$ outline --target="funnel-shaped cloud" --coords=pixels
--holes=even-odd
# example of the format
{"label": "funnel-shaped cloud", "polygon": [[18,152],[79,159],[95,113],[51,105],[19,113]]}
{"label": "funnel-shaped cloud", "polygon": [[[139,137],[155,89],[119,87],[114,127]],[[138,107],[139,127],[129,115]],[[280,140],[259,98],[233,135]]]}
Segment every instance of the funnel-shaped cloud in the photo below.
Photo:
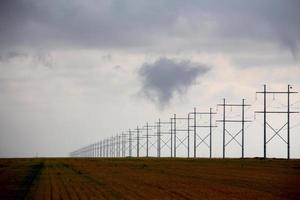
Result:
{"label": "funnel-shaped cloud", "polygon": [[191,85],[195,82],[197,78],[204,75],[210,69],[203,65],[192,63],[186,60],[178,62],[167,58],[161,58],[155,62],[150,64],[148,63],[143,64],[138,73],[142,80],[143,85],[141,91],[142,94],[161,107],[163,107],[169,103],[174,94],[178,94],[180,95],[184,94]]}

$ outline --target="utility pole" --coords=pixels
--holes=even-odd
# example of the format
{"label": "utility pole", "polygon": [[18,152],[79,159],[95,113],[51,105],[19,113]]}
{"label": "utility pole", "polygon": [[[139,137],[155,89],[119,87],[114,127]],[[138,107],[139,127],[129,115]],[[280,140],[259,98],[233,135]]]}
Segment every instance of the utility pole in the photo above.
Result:
{"label": "utility pole", "polygon": [[161,140],[160,136],[161,138],[160,131],[161,131],[160,128],[161,128],[160,125],[161,127],[160,120],[159,118],[157,129],[157,155],[159,158],[161,154],[160,149],[160,138]]}
{"label": "utility pole", "polygon": [[174,114],[174,119],[173,117],[174,121],[174,131],[173,129],[174,135],[174,156],[176,159],[176,141],[177,137],[176,132],[176,114]]}
{"label": "utility pole", "polygon": [[[194,116],[194,125],[192,126],[194,129],[194,156],[196,159],[197,147],[200,146],[203,142],[209,149],[209,156],[211,159],[212,155],[212,128],[217,127],[212,125],[212,115],[218,113],[212,112],[212,108],[210,108],[209,112],[197,112],[195,108],[194,107],[194,112],[188,114],[193,114]],[[208,115],[209,117],[209,125],[197,125],[197,115]],[[204,137],[197,133],[197,128],[209,128],[209,133]],[[209,136],[209,144],[207,144],[206,140]],[[198,144],[197,140],[197,137],[201,140]]]}
{"label": "utility pole", "polygon": [[225,97],[223,100],[223,106],[224,104],[223,109],[223,160],[225,157],[225,132],[226,128],[225,127],[226,124],[225,121],[226,123],[225,119],[226,115],[225,114],[225,107],[226,109],[225,102]]}
{"label": "utility pole", "polygon": [[171,141],[170,150],[171,151],[170,154],[172,159],[173,155],[173,118],[170,118],[170,143]]}
{"label": "utility pole", "polygon": [[121,135],[119,134],[117,135],[118,147],[118,157],[121,157]]}
{"label": "utility pole", "polygon": [[210,136],[210,158],[212,158],[212,108],[210,108],[210,112],[209,116],[210,120],[210,128],[209,126],[210,132],[209,131]]}
{"label": "utility pole", "polygon": [[143,138],[146,138],[146,142],[143,146],[146,144],[146,157],[149,157],[149,149],[153,146],[152,142],[150,146],[149,143],[150,143],[149,140],[151,137],[152,136],[157,137],[157,132],[155,135],[155,133],[150,135],[149,132],[151,130],[155,130],[153,129],[157,128],[157,125],[149,125],[148,121],[147,124],[143,127],[144,128],[139,130],[145,130],[146,132],[146,136],[143,136]]}
{"label": "utility pole", "polygon": [[287,159],[290,159],[290,90],[291,86],[289,85],[288,84],[287,101]]}
{"label": "utility pole", "polygon": [[197,147],[196,143],[197,139],[196,138],[196,133],[197,135],[196,130],[196,107],[194,107],[194,114],[193,112],[194,116],[194,158],[196,158],[196,145]]}
{"label": "utility pole", "polygon": [[[265,160],[267,156],[266,153],[267,149],[266,149],[268,141],[269,142],[276,136],[280,137],[283,142],[287,144],[287,159],[290,159],[290,114],[296,113],[300,112],[290,111],[290,94],[295,94],[299,92],[292,92],[289,90],[293,88],[289,85],[288,84],[287,91],[267,91],[266,86],[265,84],[263,92],[255,92],[258,94],[263,94],[264,98],[264,106],[263,111],[257,111],[254,113],[263,113],[264,119],[264,156]],[[276,95],[274,94],[283,95],[287,95],[287,111],[267,111],[267,94],[271,94]],[[287,114],[287,121],[280,129],[276,130],[267,122],[267,114]],[[287,141],[279,134],[283,129],[286,125],[287,127]],[[271,137],[267,140],[267,125],[274,133],[272,137]]]}
{"label": "utility pole", "polygon": [[242,99],[242,158],[244,158],[244,122],[245,118],[244,114],[245,104],[245,99]]}
{"label": "utility pole", "polygon": [[[216,106],[222,106],[223,108],[223,120],[216,120],[219,122],[223,122],[223,158],[225,158],[225,151],[226,146],[232,142],[234,140],[240,147],[241,145],[241,150],[242,158],[244,158],[244,123],[247,122],[252,122],[249,120],[245,120],[244,114],[245,110],[244,112],[245,107],[248,107],[252,105],[246,104],[245,103],[245,99],[242,99],[242,104],[226,104],[225,97],[223,100],[223,104],[219,104]],[[241,107],[241,111],[242,115],[241,116],[241,121],[240,119],[236,120],[232,120],[226,119],[226,107]],[[241,129],[234,135],[231,134],[226,128],[226,123],[241,123]],[[242,144],[240,144],[240,143],[236,138],[241,132],[242,138]],[[225,136],[226,132],[231,138],[226,144],[226,140]]]}
{"label": "utility pole", "polygon": [[149,153],[148,154],[149,148],[149,144],[148,146],[149,142],[149,132],[148,134],[149,128],[148,123],[147,121],[146,128],[146,157],[148,157]]}
{"label": "utility pole", "polygon": [[139,157],[139,128],[137,125],[137,157]]}
{"label": "utility pole", "polygon": [[[175,114],[174,119],[174,131],[176,134],[174,134],[175,138],[174,140],[175,144],[174,150],[176,151],[175,156],[176,156],[177,151],[181,144],[182,145],[184,146],[182,147],[186,147],[187,153],[189,156],[189,117],[177,117]],[[188,128],[181,128],[176,126],[176,123],[180,123],[180,120],[183,121],[187,122]],[[178,136],[178,133],[181,133],[181,132],[188,133],[185,135],[184,133],[184,137],[180,136],[180,134]],[[186,145],[184,144],[186,139],[188,144]],[[177,141],[179,142],[177,145]]]}
{"label": "utility pole", "polygon": [[129,128],[129,157],[132,157],[132,138],[131,131]]}
{"label": "utility pole", "polygon": [[266,126],[267,122],[266,120],[267,112],[266,108],[267,110],[267,103],[266,105],[267,100],[266,85],[264,85],[264,93],[263,91],[264,97],[264,159],[266,159]]}
{"label": "utility pole", "polygon": [[188,134],[188,158],[190,158],[190,113],[188,113],[188,125],[187,129],[189,130],[187,130]]}
{"label": "utility pole", "polygon": [[122,157],[125,157],[126,155],[126,148],[125,150],[126,142],[125,144],[126,140],[125,142],[125,136],[123,130],[122,132]]}

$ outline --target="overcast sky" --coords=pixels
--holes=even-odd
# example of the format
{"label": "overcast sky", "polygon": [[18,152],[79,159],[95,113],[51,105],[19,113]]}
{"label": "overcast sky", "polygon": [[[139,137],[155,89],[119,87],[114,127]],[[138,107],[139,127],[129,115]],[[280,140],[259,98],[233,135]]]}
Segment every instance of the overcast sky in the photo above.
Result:
{"label": "overcast sky", "polygon": [[[296,0],[254,0],[250,1],[178,0],[83,0],[1,0],[0,5],[0,157],[57,156],[67,156],[73,150],[137,126],[143,126],[146,122],[153,123],[159,119],[168,120],[175,112],[179,116],[185,117],[196,106],[198,110],[206,111],[211,107],[217,112],[216,106],[224,97],[230,103],[240,103],[242,98],[253,105],[247,112],[247,117],[253,121],[246,133],[246,156],[262,156],[263,148],[262,118],[258,115],[254,120],[253,110],[262,110],[262,96],[255,97],[255,92],[263,90],[263,84],[267,84],[270,90],[287,90],[287,84],[293,85],[293,90],[300,92],[300,2]],[[291,143],[291,156],[300,158],[299,114],[292,116]],[[285,157],[286,147],[277,135],[269,144],[268,157]],[[271,96],[268,101],[269,109],[286,109],[286,96]],[[221,156],[221,147],[222,129],[221,124],[214,131],[214,156]],[[286,117],[269,117],[276,131],[284,124]],[[291,97],[292,110],[300,111],[300,97],[297,93]],[[231,151],[230,156],[240,156],[239,148]],[[268,128],[268,139],[275,132]],[[222,114],[219,107],[217,118]],[[208,155],[204,148],[203,157]],[[233,126],[232,132],[238,132]],[[286,137],[286,130],[281,133]]]}

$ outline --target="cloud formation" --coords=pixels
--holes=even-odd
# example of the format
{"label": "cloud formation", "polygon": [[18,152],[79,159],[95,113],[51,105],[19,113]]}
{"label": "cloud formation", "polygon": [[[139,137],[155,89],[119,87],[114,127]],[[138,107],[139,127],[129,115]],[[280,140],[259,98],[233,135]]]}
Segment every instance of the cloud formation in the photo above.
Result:
{"label": "cloud formation", "polygon": [[156,1],[140,0],[104,0],[100,1],[88,0],[84,1],[76,0],[72,1],[62,0],[43,1],[39,0],[2,0],[0,8],[0,40],[1,50],[21,47],[40,48],[96,48],[100,49],[111,48],[141,48],[172,49],[175,44],[176,49],[186,47],[199,50],[207,49],[217,51],[225,51],[229,48],[238,51],[244,50],[249,47],[249,43],[260,45],[269,44],[276,44],[285,48],[296,55],[299,49],[300,33],[300,22],[299,1],[293,0],[282,1],[278,0],[253,1],[245,2],[234,0],[224,2],[208,0],[197,1],[191,0],[187,1],[173,0]]}
{"label": "cloud formation", "polygon": [[175,93],[180,95],[184,94],[191,85],[200,77],[207,73],[209,69],[208,67],[198,64],[192,63],[186,60],[178,62],[167,58],[161,58],[151,64],[147,63],[143,64],[138,73],[141,78],[142,82],[142,86],[141,93],[145,95],[149,99],[155,103],[162,108],[168,104]]}

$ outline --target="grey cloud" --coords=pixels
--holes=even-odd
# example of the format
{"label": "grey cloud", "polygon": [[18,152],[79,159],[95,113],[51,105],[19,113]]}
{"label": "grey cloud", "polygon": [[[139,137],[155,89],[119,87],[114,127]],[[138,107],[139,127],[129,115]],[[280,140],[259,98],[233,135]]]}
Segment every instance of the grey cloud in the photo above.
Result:
{"label": "grey cloud", "polygon": [[84,48],[129,48],[150,47],[160,49],[162,45],[174,44],[179,38],[184,42],[195,44],[193,48],[203,48],[204,44],[217,51],[221,51],[227,48],[219,41],[230,41],[226,44],[235,47],[238,51],[246,49],[246,45],[237,45],[235,41],[249,41],[258,44],[265,42],[278,43],[291,51],[295,56],[299,48],[300,32],[300,3],[296,0],[281,1],[277,0],[267,0],[263,1],[257,0],[247,2],[235,0],[228,1],[194,0],[185,1],[177,0],[152,1],[144,0],[104,0],[100,1],[88,0],[84,1],[78,0],[54,0],[50,1],[32,0],[2,0],[0,8],[0,44],[2,50],[22,46],[32,47],[59,48],[73,47]]}
{"label": "grey cloud", "polygon": [[49,53],[43,53],[41,52],[37,54],[33,57],[35,61],[39,64],[41,64],[46,67],[51,68],[52,68],[55,63],[55,60],[53,56]]}
{"label": "grey cloud", "polygon": [[26,53],[11,51],[7,52],[5,52],[1,54],[0,55],[0,62],[7,62],[13,59],[18,58],[24,58],[28,57],[28,54]]}
{"label": "grey cloud", "polygon": [[51,68],[54,64],[54,60],[53,56],[49,53],[48,53],[41,51],[33,52],[15,51],[9,51],[5,52],[5,51],[1,53],[0,54],[0,62],[8,62],[15,59],[31,59],[34,63],[36,65],[42,65],[46,67]]}
{"label": "grey cloud", "polygon": [[139,70],[138,73],[142,81],[142,88],[140,92],[144,95],[149,99],[161,107],[163,107],[167,105],[175,93],[180,95],[186,92],[189,87],[195,82],[197,78],[202,76],[208,72],[209,68],[205,66],[198,64],[192,63],[186,60],[178,62],[167,58],[160,58],[160,59],[151,64],[147,63],[143,64]]}

